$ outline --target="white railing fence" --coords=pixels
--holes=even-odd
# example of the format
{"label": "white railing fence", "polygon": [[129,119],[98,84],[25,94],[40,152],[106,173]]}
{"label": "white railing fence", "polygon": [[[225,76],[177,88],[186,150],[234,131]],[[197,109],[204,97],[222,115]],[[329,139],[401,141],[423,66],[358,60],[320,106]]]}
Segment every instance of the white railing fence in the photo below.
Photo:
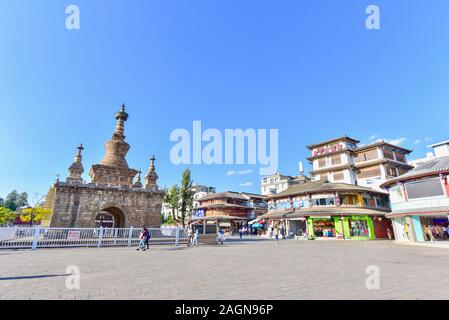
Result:
{"label": "white railing fence", "polygon": [[[119,246],[137,246],[140,240],[139,239],[141,228],[49,228],[37,226],[35,227],[0,227],[0,249],[28,249],[66,247],[96,247]],[[150,228],[150,245],[178,245],[187,243],[187,235],[184,229],[180,228]]]}

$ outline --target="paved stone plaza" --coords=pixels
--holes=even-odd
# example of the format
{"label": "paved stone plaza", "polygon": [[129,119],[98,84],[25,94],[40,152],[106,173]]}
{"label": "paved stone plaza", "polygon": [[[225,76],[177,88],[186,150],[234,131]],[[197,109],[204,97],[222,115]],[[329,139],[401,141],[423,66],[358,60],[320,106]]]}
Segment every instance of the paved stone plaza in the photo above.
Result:
{"label": "paved stone plaza", "polygon": [[[270,241],[232,242],[220,247],[205,246],[197,248],[175,247],[155,247],[149,252],[137,252],[132,248],[51,249],[7,251],[0,251],[0,299],[432,299],[449,299],[449,249],[399,245],[385,241],[359,242],[353,241],[303,241],[287,240],[276,244]],[[80,268],[81,277],[79,290],[67,290],[66,285],[66,267],[73,264]],[[366,290],[365,282],[368,276],[365,271],[370,264],[380,267],[380,290]]]}

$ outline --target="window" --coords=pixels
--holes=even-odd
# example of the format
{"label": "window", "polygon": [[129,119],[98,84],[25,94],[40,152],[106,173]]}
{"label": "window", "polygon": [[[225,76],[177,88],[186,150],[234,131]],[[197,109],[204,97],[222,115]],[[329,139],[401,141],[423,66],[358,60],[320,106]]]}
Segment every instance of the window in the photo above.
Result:
{"label": "window", "polygon": [[385,207],[382,202],[382,199],[376,199],[376,206],[379,207]]}
{"label": "window", "polygon": [[375,149],[373,150],[367,151],[357,154],[355,161],[357,162],[361,162],[366,161],[373,160],[378,158],[378,154],[377,149]]}
{"label": "window", "polygon": [[388,159],[394,160],[394,155],[392,150],[388,149],[383,149],[384,157]]}
{"label": "window", "polygon": [[370,198],[363,198],[364,204],[364,206],[369,207],[376,207],[376,201],[374,199]]}
{"label": "window", "polygon": [[332,165],[338,165],[342,163],[341,156],[342,155],[334,155],[331,157],[331,161]]}
{"label": "window", "polygon": [[321,168],[326,166],[326,158],[322,158],[318,160],[318,167]]}
{"label": "window", "polygon": [[444,191],[441,182],[439,178],[434,178],[432,179],[423,180],[412,182],[406,183],[406,188],[409,199],[413,199],[429,197],[440,196],[444,196]]}
{"label": "window", "polygon": [[357,196],[355,195],[346,195],[344,196],[343,197],[343,204],[346,205],[357,205]]}
{"label": "window", "polygon": [[313,199],[313,202],[314,206],[330,206],[335,205],[335,200],[332,196],[332,198],[323,198]]}
{"label": "window", "polygon": [[396,167],[388,166],[387,167],[387,173],[389,176],[393,176],[394,177],[398,176],[398,172]]}
{"label": "window", "polygon": [[344,173],[341,171],[337,172],[336,171],[333,175],[334,182],[335,181],[337,181],[344,180]]}
{"label": "window", "polygon": [[397,152],[396,153],[395,151],[396,161],[406,163],[406,159],[404,154]]}
{"label": "window", "polygon": [[374,167],[363,168],[359,170],[361,171],[356,176],[360,179],[374,177],[381,176],[381,170],[379,166],[376,166]]}

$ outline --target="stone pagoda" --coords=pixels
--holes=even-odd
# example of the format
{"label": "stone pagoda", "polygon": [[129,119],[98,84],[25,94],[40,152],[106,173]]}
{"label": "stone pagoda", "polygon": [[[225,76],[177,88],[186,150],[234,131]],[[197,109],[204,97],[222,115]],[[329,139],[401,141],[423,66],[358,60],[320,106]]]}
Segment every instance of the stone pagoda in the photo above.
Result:
{"label": "stone pagoda", "polygon": [[105,155],[100,164],[93,165],[88,173],[91,178],[91,183],[84,182],[82,176],[84,169],[82,162],[83,145],[79,146],[73,163],[69,168],[69,175],[64,183],[57,180],[48,193],[46,206],[53,209],[50,227],[96,227],[100,226],[113,228],[128,227],[159,227],[162,202],[164,197],[164,192],[159,190],[157,183],[158,177],[155,167],[155,156],[150,159],[150,168],[145,177],[145,187],[141,181],[141,171],[129,168],[126,158],[130,146],[125,140],[125,124],[129,116],[125,109],[125,105],[122,105],[119,111],[115,114],[116,124],[112,139],[105,143]]}

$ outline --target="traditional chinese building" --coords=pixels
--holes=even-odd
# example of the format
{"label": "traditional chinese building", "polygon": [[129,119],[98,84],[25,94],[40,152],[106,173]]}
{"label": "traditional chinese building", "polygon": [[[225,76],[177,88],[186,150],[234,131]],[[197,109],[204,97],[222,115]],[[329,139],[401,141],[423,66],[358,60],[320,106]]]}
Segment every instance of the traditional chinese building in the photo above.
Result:
{"label": "traditional chinese building", "polygon": [[322,238],[359,239],[379,239],[392,237],[391,222],[384,216],[391,212],[388,194],[368,188],[344,183],[332,183],[326,180],[317,180],[294,185],[280,193],[266,197],[269,208],[269,212],[261,217],[264,221],[269,221],[270,226],[285,230],[286,234],[305,235],[309,237]]}
{"label": "traditional chinese building", "polygon": [[389,191],[392,205],[392,212],[386,216],[393,221],[395,236],[398,241],[404,241],[421,242],[428,241],[449,240],[449,178],[449,141],[445,141],[431,146],[429,146],[434,148],[434,156],[429,160],[422,163],[412,170],[394,179],[385,182],[382,186]]}
{"label": "traditional chinese building", "polygon": [[84,170],[82,158],[83,145],[79,147],[73,163],[69,168],[69,175],[64,183],[57,180],[48,193],[46,206],[52,209],[51,227],[113,227],[117,228],[124,227],[139,227],[143,226],[154,227],[160,227],[160,215],[164,192],[159,190],[157,184],[158,176],[155,169],[155,157],[151,158],[150,169],[144,178],[145,186],[141,180],[141,172],[135,169],[129,168],[126,158],[130,146],[125,140],[125,123],[129,117],[123,104],[121,108],[115,115],[116,125],[112,138],[105,143],[105,156],[101,162],[92,166],[89,173],[91,183],[86,183],[82,177]]}
{"label": "traditional chinese building", "polygon": [[227,192],[215,193],[209,194],[199,199],[199,205],[195,210],[194,214],[191,220],[207,224],[208,222],[218,224],[218,226],[230,232],[236,232],[241,225],[245,225],[250,221],[266,213],[268,207],[262,195],[247,193],[241,193],[229,191]]}
{"label": "traditional chinese building", "polygon": [[345,183],[363,186],[381,190],[380,185],[388,180],[399,176],[414,168],[407,163],[406,156],[412,152],[412,151],[393,144],[381,141],[358,147],[359,141],[350,137],[344,136],[308,146],[307,148],[311,151],[311,155],[308,159],[313,166],[311,173],[312,180],[329,180],[330,182]]}

